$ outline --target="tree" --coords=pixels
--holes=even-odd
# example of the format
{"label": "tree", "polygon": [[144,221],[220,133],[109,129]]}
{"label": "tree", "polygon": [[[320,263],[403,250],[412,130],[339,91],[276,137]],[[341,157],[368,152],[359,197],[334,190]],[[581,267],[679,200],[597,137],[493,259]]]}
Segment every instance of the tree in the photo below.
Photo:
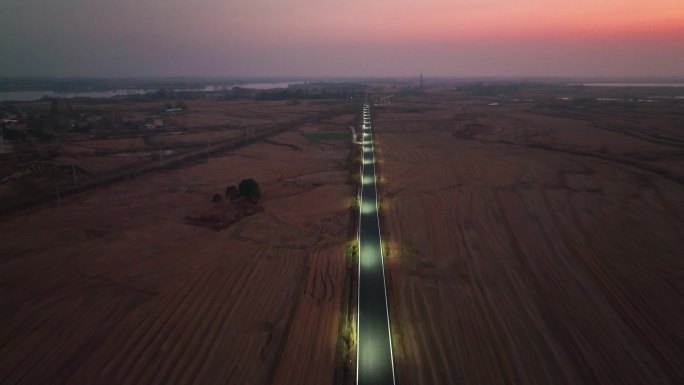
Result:
{"label": "tree", "polygon": [[225,195],[228,198],[232,201],[240,195],[240,192],[237,186],[233,185],[231,185],[226,188]]}
{"label": "tree", "polygon": [[59,114],[60,104],[59,106],[59,101],[56,99],[52,99],[50,103],[50,115],[52,116],[56,116]]}
{"label": "tree", "polygon": [[251,179],[246,179],[242,180],[239,184],[239,192],[241,196],[244,196],[254,201],[258,201],[261,196],[260,188],[258,184],[255,180],[250,178]]}
{"label": "tree", "polygon": [[223,202],[223,196],[220,194],[217,193],[213,195],[212,199],[212,203],[219,204]]}

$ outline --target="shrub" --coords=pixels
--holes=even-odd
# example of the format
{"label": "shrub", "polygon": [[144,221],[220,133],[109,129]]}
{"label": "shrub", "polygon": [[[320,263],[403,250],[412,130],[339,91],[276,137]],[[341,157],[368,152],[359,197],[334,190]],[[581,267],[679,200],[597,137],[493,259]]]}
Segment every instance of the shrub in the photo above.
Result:
{"label": "shrub", "polygon": [[232,201],[240,195],[240,192],[237,186],[233,185],[231,185],[226,188],[225,195],[228,198]]}
{"label": "shrub", "polygon": [[219,204],[223,202],[223,196],[220,194],[217,193],[213,195],[212,199],[212,203]]}
{"label": "shrub", "polygon": [[254,201],[258,201],[261,196],[260,188],[258,184],[255,180],[250,178],[251,179],[246,179],[242,180],[239,184],[239,194],[248,198]]}

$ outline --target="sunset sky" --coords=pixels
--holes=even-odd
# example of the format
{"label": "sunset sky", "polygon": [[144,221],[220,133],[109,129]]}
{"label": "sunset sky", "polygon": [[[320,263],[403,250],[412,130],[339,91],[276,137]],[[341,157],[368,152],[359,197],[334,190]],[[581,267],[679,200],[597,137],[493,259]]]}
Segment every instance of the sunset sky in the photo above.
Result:
{"label": "sunset sky", "polygon": [[420,72],[434,76],[467,76],[490,75],[517,76],[684,76],[684,0],[375,0],[18,0],[0,0],[0,76],[146,76],[150,75],[255,76],[392,76],[413,75]]}

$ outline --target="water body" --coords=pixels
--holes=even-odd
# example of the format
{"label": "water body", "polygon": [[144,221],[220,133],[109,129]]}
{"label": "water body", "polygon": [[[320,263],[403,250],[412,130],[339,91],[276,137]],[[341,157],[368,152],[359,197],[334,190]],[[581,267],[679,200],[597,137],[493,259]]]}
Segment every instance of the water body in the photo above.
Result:
{"label": "water body", "polygon": [[684,83],[669,83],[665,82],[661,83],[647,82],[616,82],[614,83],[583,83],[584,86],[589,86],[612,87],[684,87]]}
{"label": "water body", "polygon": [[[90,92],[83,92],[63,93],[52,91],[22,91],[0,92],[0,101],[34,101],[39,100],[44,97],[69,98],[85,97],[90,98],[103,98],[121,96],[140,95],[157,91],[157,89],[118,89],[117,90]],[[302,84],[302,82],[277,82],[275,83],[250,83],[238,85],[209,85],[202,88],[194,89],[176,89],[176,91],[190,91],[213,92],[229,90],[235,87],[263,90],[281,88],[287,88],[291,85],[298,84]]]}

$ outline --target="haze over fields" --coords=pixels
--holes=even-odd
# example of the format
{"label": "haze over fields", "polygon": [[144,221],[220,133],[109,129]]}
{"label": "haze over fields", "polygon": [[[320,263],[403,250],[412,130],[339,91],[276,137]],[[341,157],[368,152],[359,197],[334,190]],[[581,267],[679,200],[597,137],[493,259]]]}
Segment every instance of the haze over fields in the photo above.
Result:
{"label": "haze over fields", "polygon": [[243,384],[258,385],[586,385],[684,385],[684,25],[683,0],[0,0],[0,385],[167,385]]}
{"label": "haze over fields", "polygon": [[398,0],[366,1],[242,0],[232,1],[130,0],[112,1],[56,0],[47,2],[35,0],[2,0],[0,4],[0,76],[173,76],[177,75],[250,76],[399,76],[422,72],[434,75],[611,76],[668,76],[684,74],[684,7],[681,0],[658,0],[646,2],[638,0],[580,0],[576,1],[534,0],[434,0],[420,1]]}

